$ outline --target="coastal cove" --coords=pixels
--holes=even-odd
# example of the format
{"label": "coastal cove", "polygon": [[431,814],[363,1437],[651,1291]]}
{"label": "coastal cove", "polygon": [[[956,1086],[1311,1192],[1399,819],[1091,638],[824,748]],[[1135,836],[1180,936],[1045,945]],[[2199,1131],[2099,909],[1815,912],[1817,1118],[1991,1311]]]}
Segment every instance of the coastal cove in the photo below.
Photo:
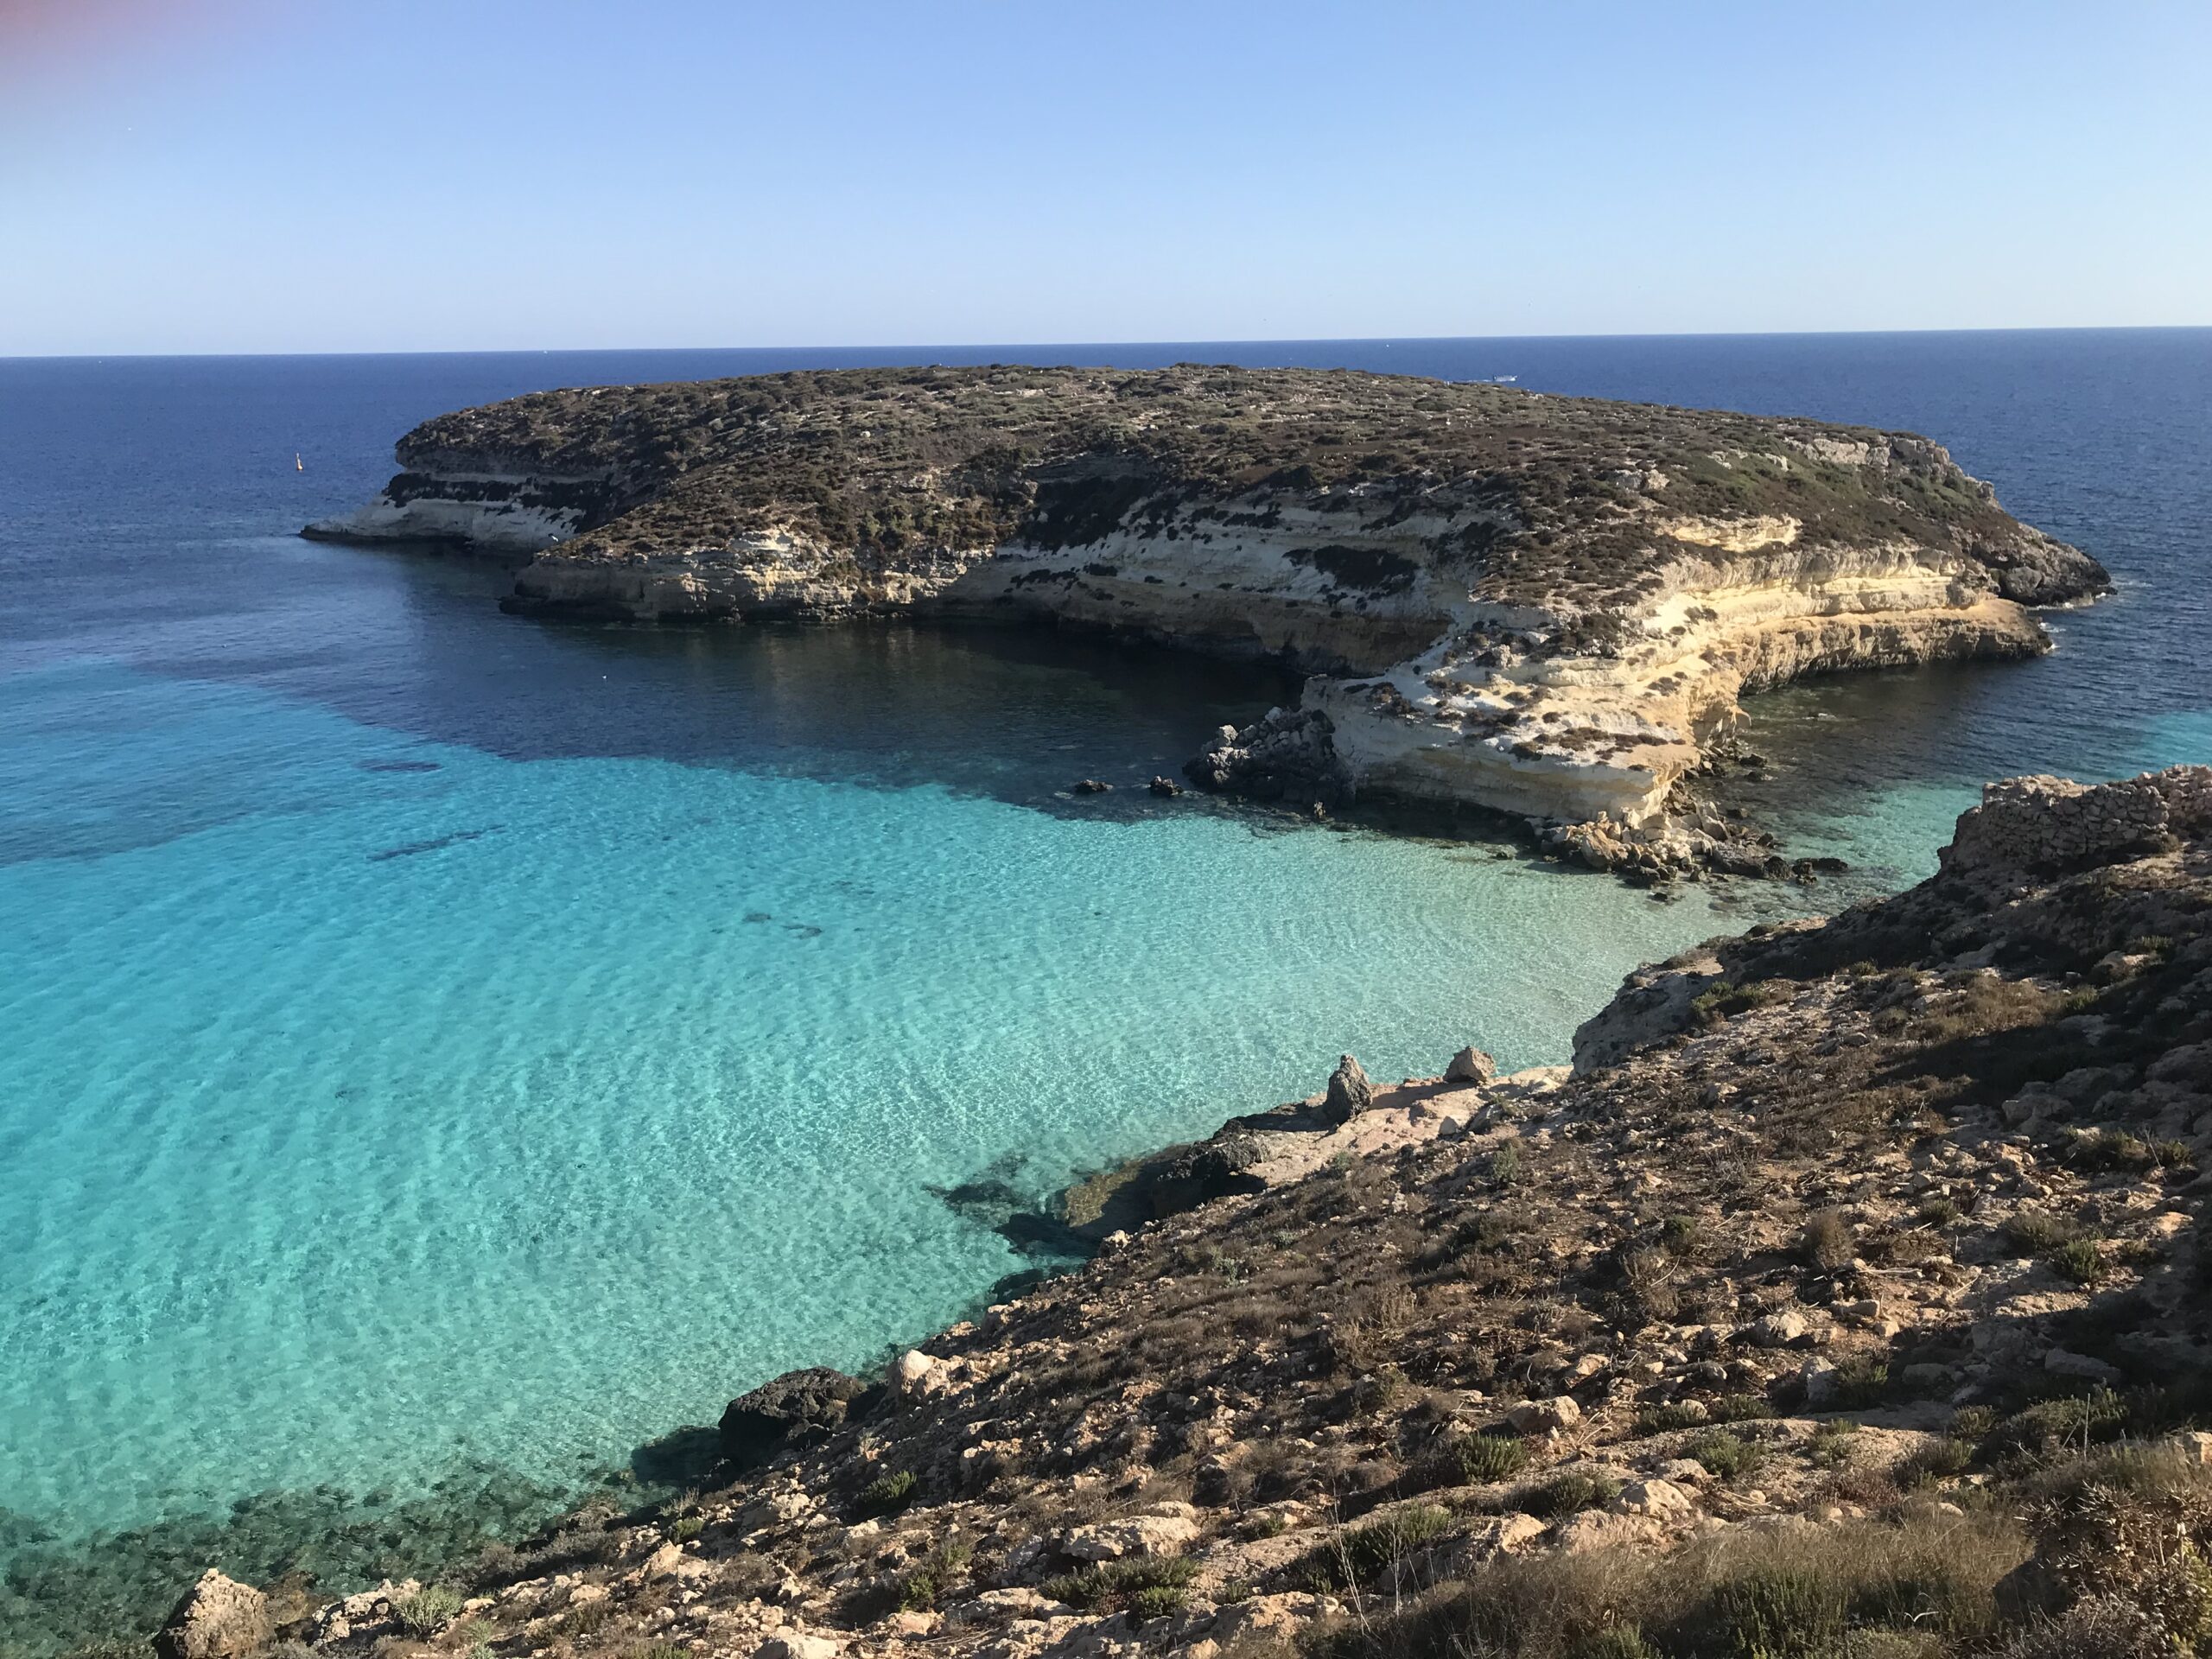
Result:
{"label": "coastal cove", "polygon": [[1853,871],[1821,887],[1694,885],[1673,905],[1522,858],[1507,843],[1396,838],[1143,792],[1214,724],[1249,722],[1292,692],[1270,671],[1053,635],[886,626],[655,633],[500,615],[507,574],[488,565],[294,541],[292,528],[372,495],[397,433],[430,414],[533,387],[893,359],[899,353],[714,353],[0,365],[0,566],[13,597],[0,629],[0,1555],[51,1575],[86,1535],[221,1514],[248,1493],[330,1491],[334,1531],[372,1493],[427,1506],[310,1564],[332,1583],[547,1514],[681,1422],[711,1422],[729,1396],[791,1365],[859,1365],[977,1306],[1004,1276],[1040,1264],[995,1229],[1080,1173],[1315,1090],[1345,1049],[1379,1077],[1430,1073],[1470,1040],[1510,1068],[1566,1059],[1569,1036],[1630,969],[1707,936],[1896,888],[1923,874],[1980,778],[2043,769],[2094,778],[2212,756],[2203,637],[2212,486],[2202,470],[2212,334],[1736,341],[1464,341],[971,352],[961,359],[1344,364],[1919,429],[1946,445],[2012,512],[2106,563],[2117,594],[2048,620],[2059,649],[2039,661],[1798,684],[1748,706],[1767,778],[1745,786],[1790,851],[1840,855]]}

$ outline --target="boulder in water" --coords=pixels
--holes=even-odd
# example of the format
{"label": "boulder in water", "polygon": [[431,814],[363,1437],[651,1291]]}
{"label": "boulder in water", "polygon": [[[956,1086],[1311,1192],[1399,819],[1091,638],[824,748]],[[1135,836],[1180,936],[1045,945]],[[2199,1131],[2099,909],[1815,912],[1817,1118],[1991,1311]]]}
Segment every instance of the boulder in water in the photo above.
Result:
{"label": "boulder in water", "polygon": [[723,1455],[735,1462],[762,1462],[780,1449],[830,1433],[866,1407],[868,1386],[855,1377],[830,1368],[817,1367],[786,1373],[729,1402],[718,1428]]}

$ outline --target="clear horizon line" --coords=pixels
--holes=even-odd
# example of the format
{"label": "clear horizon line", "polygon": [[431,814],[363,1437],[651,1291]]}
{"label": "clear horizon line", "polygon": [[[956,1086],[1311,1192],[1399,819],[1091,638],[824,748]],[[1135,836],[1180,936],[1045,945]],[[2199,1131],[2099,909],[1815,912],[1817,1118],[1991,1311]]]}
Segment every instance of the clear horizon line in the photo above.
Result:
{"label": "clear horizon line", "polygon": [[792,353],[831,352],[1023,351],[1081,346],[1113,350],[1162,346],[1230,346],[1332,345],[1382,346],[1474,341],[1516,341],[1854,338],[1912,335],[2165,333],[2212,331],[2212,323],[1996,326],[1980,327],[1934,327],[1902,328],[1707,330],[1485,334],[1291,335],[1217,338],[1090,340],[856,344],[541,346],[153,352],[0,353],[0,362],[282,358],[308,359],[395,356],[514,356],[672,353],[727,352]]}

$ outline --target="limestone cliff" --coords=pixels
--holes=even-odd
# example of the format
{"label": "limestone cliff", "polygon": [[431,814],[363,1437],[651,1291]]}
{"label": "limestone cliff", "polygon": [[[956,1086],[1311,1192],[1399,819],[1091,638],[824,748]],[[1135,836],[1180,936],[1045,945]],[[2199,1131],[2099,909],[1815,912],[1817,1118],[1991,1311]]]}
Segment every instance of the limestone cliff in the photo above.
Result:
{"label": "limestone cliff", "polygon": [[400,441],[401,471],[374,505],[307,533],[349,539],[429,538],[534,556],[509,602],[517,610],[638,620],[711,621],[883,612],[1046,620],[1135,632],[1181,646],[1277,658],[1313,672],[1301,706],[1246,733],[1224,732],[1191,770],[1209,786],[1338,798],[1362,789],[1648,833],[1674,785],[1735,718],[1741,693],[1815,671],[2038,653],[2049,642],[2026,607],[2083,599],[2107,585],[2095,561],[2014,520],[1937,445],[1910,435],[1356,372],[1181,366],[1157,372],[1010,367],[845,372],[543,393],[431,420]]}

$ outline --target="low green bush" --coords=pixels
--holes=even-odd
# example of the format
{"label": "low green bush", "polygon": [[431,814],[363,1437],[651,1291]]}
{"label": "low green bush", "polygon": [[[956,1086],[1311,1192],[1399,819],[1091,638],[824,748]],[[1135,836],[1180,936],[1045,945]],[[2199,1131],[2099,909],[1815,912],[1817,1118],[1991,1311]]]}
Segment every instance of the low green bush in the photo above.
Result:
{"label": "low green bush", "polygon": [[1849,1419],[1834,1419],[1821,1423],[1807,1444],[1807,1455],[1816,1465],[1830,1468],[1838,1467],[1849,1460],[1851,1446],[1859,1426]]}
{"label": "low green bush", "polygon": [[1968,1441],[1948,1435],[1923,1445],[1901,1459],[1893,1475],[1898,1485],[1908,1490],[1930,1485],[1966,1473],[1973,1460],[1974,1448]]}
{"label": "low green bush", "polygon": [[1813,1659],[1835,1649],[1846,1629],[1847,1604],[1840,1585],[1815,1567],[1777,1565],[1756,1569],[1719,1586],[1712,1602],[1712,1617],[1724,1651],[1745,1659]]}
{"label": "low green bush", "polygon": [[2056,1275],[2081,1287],[2093,1287],[2107,1276],[2109,1267],[2097,1242],[2089,1238],[2078,1238],[2058,1247],[2044,1258],[2046,1263]]}
{"label": "low green bush", "polygon": [[1519,1471],[1525,1460],[1525,1444],[1516,1437],[1491,1433],[1478,1433],[1459,1437],[1452,1441],[1447,1452],[1463,1484],[1483,1484],[1508,1479]]}
{"label": "low green bush", "polygon": [[1648,1407],[1639,1413],[1635,1422],[1635,1433],[1639,1435],[1651,1435],[1703,1426],[1712,1421],[1712,1413],[1700,1403],[1681,1402]]}
{"label": "low green bush", "polygon": [[912,1501],[918,1485],[917,1476],[910,1469],[885,1473],[868,1484],[859,1494],[858,1505],[863,1515],[879,1516],[894,1513],[907,1507]]}
{"label": "low green bush", "polygon": [[1607,1504],[1619,1493],[1619,1485],[1610,1478],[1584,1471],[1563,1471],[1520,1490],[1514,1496],[1515,1508],[1543,1519],[1556,1519]]}
{"label": "low green bush", "polygon": [[1611,1625],[1577,1643],[1571,1651],[1570,1659],[1661,1659],[1658,1651],[1649,1643],[1637,1627],[1626,1625]]}
{"label": "low green bush", "polygon": [[899,1605],[904,1611],[926,1611],[936,1609],[964,1579],[972,1551],[968,1544],[954,1541],[933,1550],[904,1578],[899,1586]]}
{"label": "low green bush", "polygon": [[2003,1228],[2004,1237],[2015,1254],[2022,1255],[2043,1255],[2080,1237],[2080,1229],[2070,1222],[2044,1211],[2022,1211],[2007,1220]]}
{"label": "low green bush", "polygon": [[1741,1393],[1726,1396],[1710,1403],[1710,1420],[1721,1423],[1770,1419],[1776,1414],[1772,1404],[1762,1395]]}
{"label": "low green bush", "polygon": [[1183,1557],[1141,1557],[1098,1564],[1048,1580],[1040,1588],[1046,1596],[1086,1611],[1135,1611],[1149,1618],[1178,1610],[1185,1603],[1198,1573],[1197,1561]]}
{"label": "low green bush", "polygon": [[2109,1388],[2098,1388],[2082,1395],[2056,1397],[2031,1405],[1999,1424],[1990,1438],[1997,1447],[2038,1453],[2070,1447],[2079,1449],[2119,1439],[2128,1431],[2132,1414],[2128,1402]]}
{"label": "low green bush", "polygon": [[1702,1239],[1703,1226],[1697,1217],[1686,1215],[1670,1215],[1663,1220],[1661,1231],[1662,1245],[1670,1255],[1686,1255],[1698,1247]]}
{"label": "low green bush", "polygon": [[1788,987],[1771,981],[1739,987],[1726,980],[1717,982],[1693,1000],[1691,1006],[1693,1016],[1699,1025],[1712,1026],[1741,1013],[1760,1008],[1787,997]]}
{"label": "low green bush", "polygon": [[448,1585],[434,1584],[394,1600],[393,1614],[404,1629],[418,1639],[426,1639],[435,1633],[460,1612],[465,1599],[460,1590]]}
{"label": "low green bush", "polygon": [[1715,1478],[1732,1481],[1756,1471],[1764,1460],[1764,1447],[1724,1431],[1718,1431],[1697,1437],[1686,1449],[1687,1455],[1701,1465]]}
{"label": "low green bush", "polygon": [[1878,1406],[1888,1395],[1891,1378],[1887,1362],[1872,1356],[1860,1355],[1847,1359],[1838,1365],[1834,1381],[1835,1404],[1846,1410],[1865,1410]]}
{"label": "low green bush", "polygon": [[1342,1590],[1362,1585],[1453,1529],[1454,1522],[1451,1512],[1437,1505],[1418,1505],[1350,1529],[1317,1548],[1306,1560],[1305,1578],[1319,1590]]}

